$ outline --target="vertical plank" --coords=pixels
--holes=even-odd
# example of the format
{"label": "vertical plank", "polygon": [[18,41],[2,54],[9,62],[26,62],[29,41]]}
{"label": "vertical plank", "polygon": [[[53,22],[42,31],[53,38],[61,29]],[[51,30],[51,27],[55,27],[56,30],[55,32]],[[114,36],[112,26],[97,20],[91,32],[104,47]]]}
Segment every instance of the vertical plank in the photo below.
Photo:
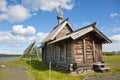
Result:
{"label": "vertical plank", "polygon": [[61,60],[61,54],[60,49],[61,51],[60,46],[59,44],[58,47],[58,53],[59,63]]}
{"label": "vertical plank", "polygon": [[102,50],[102,43],[100,43],[100,49],[101,57],[101,61],[103,61],[103,57]]}
{"label": "vertical plank", "polygon": [[64,50],[64,62],[66,62],[66,51],[67,53],[66,49],[67,51],[66,47],[66,43],[65,41]]}
{"label": "vertical plank", "polygon": [[85,43],[85,39],[83,39],[83,55],[84,59],[83,57],[84,61],[83,59],[84,63],[86,63],[86,49],[85,45],[86,47]]}
{"label": "vertical plank", "polygon": [[96,62],[95,50],[95,43],[93,39],[92,43],[93,47],[93,61]]}
{"label": "vertical plank", "polygon": [[102,52],[101,43],[99,43],[99,51],[100,57],[100,61],[102,61]]}
{"label": "vertical plank", "polygon": [[55,58],[55,54],[56,56],[55,52],[56,54],[55,49],[56,45],[54,43],[53,48],[53,54],[54,62],[56,61]]}
{"label": "vertical plank", "polygon": [[75,60],[75,48],[74,44],[75,46],[75,42],[74,40],[71,44],[71,52],[72,62],[76,63]]}

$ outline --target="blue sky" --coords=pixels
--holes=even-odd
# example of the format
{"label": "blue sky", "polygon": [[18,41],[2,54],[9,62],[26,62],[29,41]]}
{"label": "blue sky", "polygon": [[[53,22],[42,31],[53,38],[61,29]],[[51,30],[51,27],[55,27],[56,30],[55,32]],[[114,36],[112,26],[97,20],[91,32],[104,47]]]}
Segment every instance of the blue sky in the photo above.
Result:
{"label": "blue sky", "polygon": [[103,45],[103,51],[120,51],[120,0],[0,0],[0,53],[14,54],[15,53],[22,54],[24,50],[31,42],[35,40],[37,43],[37,45],[41,45],[38,43],[43,40],[47,35],[57,24],[58,23],[57,20],[58,8],[57,10],[58,5],[61,5],[62,7],[62,11],[64,19],[69,18],[69,21],[75,30],[84,26],[90,24],[94,22],[97,22],[97,28],[113,41],[113,43],[111,44],[107,44]]}

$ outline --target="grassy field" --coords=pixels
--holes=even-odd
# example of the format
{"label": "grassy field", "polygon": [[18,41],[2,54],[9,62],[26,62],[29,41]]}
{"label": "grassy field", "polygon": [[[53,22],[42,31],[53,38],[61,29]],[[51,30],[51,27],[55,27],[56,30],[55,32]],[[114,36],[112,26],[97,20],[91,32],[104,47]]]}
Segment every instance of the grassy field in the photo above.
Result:
{"label": "grassy field", "polygon": [[[36,80],[49,80],[48,74],[49,75],[48,65],[43,63],[43,61],[42,63],[40,59],[40,61],[35,59],[31,61],[31,65],[30,66],[30,61],[27,59],[25,59],[21,58],[23,59],[14,60],[0,61],[0,65],[2,64],[14,66],[18,66],[27,68],[27,71],[30,75],[32,77]],[[83,76],[86,76],[90,74],[86,74],[80,75],[81,74],[77,75],[73,75],[66,73],[63,71],[55,69],[52,68],[51,75],[51,80],[81,80],[85,77]],[[110,73],[120,73],[120,56],[104,56],[104,59],[107,64],[108,67],[109,65],[110,69]],[[4,73],[2,72],[4,71],[0,72],[0,75]],[[92,74],[96,74],[98,73],[92,72]],[[7,72],[8,71],[4,72],[7,73]],[[100,74],[102,74],[101,72]]]}
{"label": "grassy field", "polygon": [[[27,74],[28,72],[31,76],[32,77],[36,80],[49,80],[49,75],[48,77],[49,74],[48,65],[44,63],[40,60],[40,61],[35,59],[31,61],[31,65],[30,66],[30,61],[27,59],[25,59],[21,58],[23,59],[13,60],[0,61],[0,65],[5,64],[3,65],[12,66],[18,66],[27,68]],[[66,73],[63,71],[57,69],[53,69],[52,67],[51,76],[51,80],[79,80],[83,79],[83,78],[82,74],[81,76],[79,75],[73,75]],[[2,73],[4,72],[0,72],[0,75],[4,74]],[[4,73],[6,73],[5,71]]]}
{"label": "grassy field", "polygon": [[107,64],[107,66],[111,67],[110,68],[110,72],[114,73],[118,73],[116,72],[120,73],[120,55],[117,56],[117,55],[113,56],[104,56],[103,58]]}

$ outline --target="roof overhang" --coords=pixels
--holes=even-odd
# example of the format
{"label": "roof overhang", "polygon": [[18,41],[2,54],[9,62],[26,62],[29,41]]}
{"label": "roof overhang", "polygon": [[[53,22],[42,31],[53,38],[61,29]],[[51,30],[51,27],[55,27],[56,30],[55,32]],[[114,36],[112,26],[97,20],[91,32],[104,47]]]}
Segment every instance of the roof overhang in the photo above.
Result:
{"label": "roof overhang", "polygon": [[91,24],[83,28],[73,32],[73,33],[70,34],[63,37],[50,42],[47,44],[50,44],[61,41],[66,39],[71,38],[74,40],[75,40],[81,37],[90,32],[95,31],[97,34],[98,35],[105,41],[102,43],[112,43],[112,41],[108,38],[94,26],[96,26],[96,23],[92,23],[94,24]]}

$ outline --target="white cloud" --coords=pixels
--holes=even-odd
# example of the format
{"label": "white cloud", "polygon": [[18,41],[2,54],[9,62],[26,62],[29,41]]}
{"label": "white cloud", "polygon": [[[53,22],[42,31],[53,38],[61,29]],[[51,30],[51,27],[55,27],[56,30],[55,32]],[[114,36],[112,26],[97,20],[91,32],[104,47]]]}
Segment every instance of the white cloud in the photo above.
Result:
{"label": "white cloud", "polygon": [[59,6],[57,5],[62,5],[62,8],[68,9],[69,10],[73,8],[73,5],[72,0],[22,0],[23,5],[29,9],[33,11],[43,10],[44,11],[51,11],[57,8]]}
{"label": "white cloud", "polygon": [[23,25],[17,25],[13,26],[13,27],[12,31],[13,29],[13,33],[21,35],[28,35],[35,34],[36,30],[33,26],[28,26],[25,28],[23,28]]}
{"label": "white cloud", "polygon": [[[0,45],[5,45],[4,46],[4,49],[3,46],[1,47],[0,48],[0,53],[9,53],[7,54],[12,53],[23,53],[24,49],[32,42],[35,41],[39,43],[40,45],[40,42],[49,34],[47,33],[40,32],[35,34],[35,30],[34,32],[35,28],[33,27],[31,27],[29,26],[25,28],[23,28],[23,25],[15,25],[11,31],[0,31]],[[13,31],[15,33],[16,31],[16,34],[13,34]],[[30,36],[24,36],[27,35],[28,35],[29,33],[29,35]],[[32,35],[30,35],[30,34],[32,33]]]}
{"label": "white cloud", "polygon": [[114,41],[120,42],[120,34],[116,34],[118,35],[114,35],[110,38]]}
{"label": "white cloud", "polygon": [[21,5],[14,5],[10,6],[7,6],[7,9],[3,11],[3,9],[0,15],[0,21],[5,20],[7,20],[11,22],[17,22],[24,21],[24,20],[29,18],[30,16],[31,18],[31,15],[27,8],[26,8]]}
{"label": "white cloud", "polygon": [[10,32],[11,31],[7,31],[5,32],[0,32],[0,43],[9,43],[18,42],[22,42],[20,41],[25,42],[26,41],[26,37],[25,37],[21,35],[15,35]]}
{"label": "white cloud", "polygon": [[38,34],[37,32],[36,38],[37,36],[37,41],[41,43],[41,41],[50,33],[46,33],[40,32]]}
{"label": "white cloud", "polygon": [[120,42],[114,42],[110,44],[104,44],[103,47],[103,51],[120,51]]}
{"label": "white cloud", "polygon": [[5,13],[6,14],[1,14],[0,17],[0,21],[4,20],[8,20],[8,18],[9,18],[7,14]]}
{"label": "white cloud", "polygon": [[19,21],[17,22],[22,21],[30,17],[31,15],[27,9],[20,5],[13,5],[15,6],[11,6],[8,8],[8,12],[7,12],[9,16],[9,20],[12,22]]}
{"label": "white cloud", "polygon": [[36,12],[37,11],[41,10],[44,11],[50,11],[54,10],[58,8],[58,4],[59,5],[63,6],[61,7],[68,10],[72,9],[74,5],[73,4],[73,0],[22,0],[22,4],[17,4],[17,2],[15,1],[11,1],[15,3],[16,4],[9,3],[8,5],[7,0],[0,0],[0,21],[7,20],[11,22],[20,22],[25,20],[31,17],[32,16],[37,15]]}
{"label": "white cloud", "polygon": [[[12,42],[12,43],[15,42],[16,43],[16,42],[31,42],[31,41],[37,41],[37,42],[41,42],[48,35],[48,33],[43,33],[43,32],[36,33],[36,35],[33,30],[30,31],[30,30],[28,26],[27,28],[24,28],[20,26],[19,27],[17,26],[17,29],[16,26],[13,26],[13,31],[4,31],[4,32],[3,31],[0,31],[0,43],[11,43]],[[13,34],[14,31],[16,31],[16,34]],[[31,33],[27,33],[29,30]],[[34,33],[33,35],[30,35],[31,33]],[[25,35],[29,35],[29,36],[25,36]],[[17,33],[17,31],[19,32]],[[33,32],[31,32],[31,31],[33,31]],[[34,29],[34,28],[32,27]],[[18,30],[19,30],[19,31]]]}
{"label": "white cloud", "polygon": [[120,16],[120,14],[118,13],[111,13],[110,16],[111,18],[115,17]]}
{"label": "white cloud", "polygon": [[118,35],[114,35],[111,37],[109,38],[113,41],[112,42],[111,44],[104,44],[103,47],[103,51],[120,51],[120,34],[116,34]]}
{"label": "white cloud", "polygon": [[6,0],[0,0],[0,11],[1,11],[3,12],[7,10],[7,5]]}
{"label": "white cloud", "polygon": [[11,36],[10,32],[0,32],[0,43],[7,42],[9,42],[11,40]]}

